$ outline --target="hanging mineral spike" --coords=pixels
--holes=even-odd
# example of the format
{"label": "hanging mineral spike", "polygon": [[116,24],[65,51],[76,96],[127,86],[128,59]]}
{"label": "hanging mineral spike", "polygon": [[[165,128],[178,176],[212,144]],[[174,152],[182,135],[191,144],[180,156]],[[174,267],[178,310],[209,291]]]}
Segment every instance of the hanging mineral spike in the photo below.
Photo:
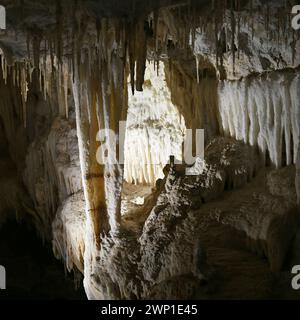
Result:
{"label": "hanging mineral spike", "polygon": [[138,25],[137,24],[136,41],[136,47],[137,45],[136,52],[137,57],[136,66],[136,90],[138,91],[143,91],[144,75],[146,67],[147,51],[147,29],[149,29],[149,26],[147,21],[143,19],[140,19]]}
{"label": "hanging mineral spike", "polygon": [[236,48],[235,44],[236,28],[235,14],[234,9],[234,0],[231,0],[231,36],[232,41],[231,42],[232,63],[233,76],[235,73],[235,62],[236,58],[235,53]]}
{"label": "hanging mineral spike", "polygon": [[60,0],[56,0],[56,54],[59,61],[61,62],[62,57],[63,53],[63,42],[62,37],[64,33],[63,30],[63,11],[62,4]]}

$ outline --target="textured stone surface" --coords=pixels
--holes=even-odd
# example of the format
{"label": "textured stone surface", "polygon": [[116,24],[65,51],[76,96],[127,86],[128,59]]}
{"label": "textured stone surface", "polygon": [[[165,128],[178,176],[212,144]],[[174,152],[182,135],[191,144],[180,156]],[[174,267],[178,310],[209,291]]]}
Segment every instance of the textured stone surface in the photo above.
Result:
{"label": "textured stone surface", "polygon": [[[52,244],[55,256],[63,260],[68,270],[77,269],[83,273],[87,297],[91,299],[168,298],[252,298],[296,297],[289,289],[290,278],[285,267],[298,259],[299,229],[296,195],[299,190],[299,160],[296,153],[299,148],[299,33],[291,33],[289,8],[277,0],[271,7],[256,1],[235,1],[237,7],[224,6],[225,1],[197,1],[190,6],[173,1],[163,1],[158,9],[154,1],[124,1],[116,8],[115,0],[109,3],[90,1],[77,5],[59,1],[55,4],[25,0],[19,3],[7,1],[9,30],[0,34],[1,59],[0,82],[0,114],[2,122],[7,143],[6,154],[0,161],[1,177],[0,222],[7,217],[2,212],[12,209],[19,212],[19,204],[25,207],[39,233]],[[150,107],[157,103],[156,121],[162,114],[166,122],[160,123],[168,129],[173,123],[176,134],[175,144],[179,155],[179,116],[173,112],[176,105],[188,128],[205,130],[205,160],[196,162],[192,169],[198,175],[184,176],[185,165],[169,165],[164,168],[164,175],[151,172],[154,167],[133,166],[136,150],[128,157],[133,168],[124,172],[129,180],[142,174],[140,181],[153,183],[157,177],[161,177],[141,205],[128,207],[128,188],[123,194],[125,214],[121,216],[123,165],[97,164],[96,155],[99,145],[97,133],[99,129],[111,130],[118,135],[118,121],[127,118],[128,84],[132,92],[144,88]],[[156,93],[159,98],[155,102],[147,85],[158,77],[153,74],[149,80],[144,72],[147,58],[153,61],[157,72],[163,60],[166,82],[160,77]],[[133,141],[137,135],[135,126],[144,125],[155,135],[151,114],[139,116],[143,109],[133,113]],[[168,160],[167,143],[159,138],[159,159]],[[21,183],[21,176],[33,202],[28,201]],[[113,149],[109,144],[107,157],[115,159],[110,153]],[[138,93],[132,100],[139,106]],[[137,149],[145,157],[150,155],[146,151]]]}
{"label": "textured stone surface", "polygon": [[[220,138],[213,141],[207,148],[207,167],[215,170],[205,169],[202,175],[197,177],[182,177],[175,169],[170,169],[161,192],[149,216],[145,222],[143,230],[136,234],[132,231],[126,231],[126,223],[124,223],[124,230],[117,239],[106,238],[99,257],[94,264],[95,276],[92,283],[93,292],[97,298],[214,298],[249,298],[296,297],[288,285],[289,278],[286,272],[280,273],[299,223],[298,215],[294,208],[295,188],[292,182],[294,178],[294,167],[289,167],[278,171],[253,168],[254,161],[260,161],[251,148],[233,140]],[[281,186],[277,184],[283,175],[285,183]],[[284,188],[285,192],[279,195],[279,188]],[[279,282],[282,293],[276,286]],[[278,273],[273,275],[270,269]],[[211,186],[207,190],[206,183]],[[207,196],[203,202],[203,194]],[[272,184],[268,187],[267,181]]]}

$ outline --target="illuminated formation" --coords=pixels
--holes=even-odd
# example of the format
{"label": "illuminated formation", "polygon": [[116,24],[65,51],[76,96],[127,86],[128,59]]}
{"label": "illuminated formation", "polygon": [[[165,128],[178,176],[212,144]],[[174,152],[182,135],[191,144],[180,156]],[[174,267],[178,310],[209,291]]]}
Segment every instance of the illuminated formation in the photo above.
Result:
{"label": "illuminated formation", "polygon": [[[67,270],[82,274],[85,292],[89,299],[177,298],[265,298],[272,289],[271,281],[261,281],[275,272],[286,272],[285,266],[297,262],[297,249],[299,245],[299,204],[300,96],[300,35],[291,25],[291,5],[288,0],[264,4],[255,0],[199,1],[156,0],[92,1],[57,1],[53,3],[26,0],[7,2],[7,30],[0,34],[1,61],[0,76],[0,115],[3,140],[7,141],[7,155],[3,162],[14,162],[16,171],[0,181],[4,194],[0,198],[0,223],[5,221],[4,208],[12,208],[35,228],[44,240],[51,243],[55,257],[62,260]],[[177,160],[183,160],[183,145],[186,129],[205,129],[205,157],[191,166],[196,175],[185,175],[187,164],[168,164],[171,155]],[[103,143],[108,147],[105,156],[113,162],[103,165],[97,161],[96,152]],[[119,130],[119,121],[127,121],[124,145]],[[293,296],[297,294],[283,287],[282,295]],[[116,155],[114,151],[111,130],[117,138]],[[99,139],[99,129],[107,133],[105,139]],[[224,276],[217,285],[219,273]],[[124,164],[117,161],[122,158],[126,159]]]}

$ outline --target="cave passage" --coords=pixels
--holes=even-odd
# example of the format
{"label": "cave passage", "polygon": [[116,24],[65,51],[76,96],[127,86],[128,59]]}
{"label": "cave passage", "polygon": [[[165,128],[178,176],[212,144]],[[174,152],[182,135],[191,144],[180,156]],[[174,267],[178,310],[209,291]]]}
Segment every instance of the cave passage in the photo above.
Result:
{"label": "cave passage", "polygon": [[34,230],[24,223],[18,223],[13,220],[8,220],[1,226],[0,239],[0,264],[6,267],[6,290],[0,290],[0,300],[13,300],[17,299],[26,300],[85,300],[86,298],[82,285],[81,276],[77,275],[79,280],[75,281],[74,275],[67,273],[62,263],[54,258],[51,248],[48,243],[42,244],[41,240],[36,234]]}

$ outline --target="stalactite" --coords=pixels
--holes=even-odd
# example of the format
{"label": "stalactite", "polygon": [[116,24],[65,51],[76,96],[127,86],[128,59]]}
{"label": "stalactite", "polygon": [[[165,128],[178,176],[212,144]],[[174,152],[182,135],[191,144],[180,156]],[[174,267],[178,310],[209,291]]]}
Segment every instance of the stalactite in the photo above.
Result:
{"label": "stalactite", "polygon": [[[100,243],[100,234],[103,230],[105,219],[105,201],[103,179],[103,171],[93,172],[91,163],[94,159],[96,150],[93,150],[95,138],[90,134],[91,128],[88,120],[86,100],[85,102],[86,95],[80,83],[83,79],[81,77],[81,73],[79,61],[80,57],[78,51],[74,52],[74,79],[72,83],[76,114],[76,118],[78,139],[80,162],[84,195],[86,210],[86,235],[85,242],[86,244],[84,258],[85,266],[84,264],[85,287],[88,297],[92,296],[90,287],[91,279],[93,257],[99,249]],[[94,198],[94,193],[97,189],[97,198]],[[96,119],[94,117],[93,122],[94,123]],[[90,146],[90,142],[93,144]]]}
{"label": "stalactite", "polygon": [[265,23],[265,27],[268,41],[269,39],[270,41],[270,35],[271,37],[270,30],[270,9],[269,0],[267,0],[266,3],[267,3],[266,6],[266,12]]}
{"label": "stalactite", "polygon": [[28,58],[29,61],[31,59],[30,46],[30,36],[28,32],[26,35],[27,54]]}
{"label": "stalactite", "polygon": [[235,45],[236,29],[236,25],[234,9],[234,0],[231,0],[231,38],[232,36],[231,44],[232,62],[233,75],[234,73],[235,75]]}
{"label": "stalactite", "polygon": [[[88,116],[88,107],[86,99],[86,88],[81,86],[81,81],[84,81],[83,74],[83,67],[78,60],[80,58],[78,50],[74,54],[74,82],[72,83],[73,89],[73,94],[75,103],[78,138],[81,169],[82,175],[83,187],[86,203],[87,223],[91,229],[90,240],[92,240],[91,244],[95,243],[99,245],[101,228],[99,224],[104,222],[100,215],[106,215],[105,208],[105,202],[103,180],[103,173],[101,177],[101,171],[99,167],[96,173],[92,171],[94,166],[97,166],[95,156],[97,147],[95,143],[97,129],[89,123]],[[94,198],[94,191],[99,188],[97,197]],[[93,123],[97,122],[97,118],[93,118]],[[95,189],[96,185],[99,186]]]}
{"label": "stalactite", "polygon": [[[136,47],[135,41],[135,37],[132,36],[132,33],[134,36],[135,32],[135,31],[133,23],[130,23],[129,32],[129,33],[127,36],[128,42],[129,40],[128,51],[130,71],[130,75],[131,85],[132,94],[134,94],[135,88],[135,45]],[[131,37],[130,35],[131,33]]]}
{"label": "stalactite", "polygon": [[62,37],[64,33],[63,30],[63,11],[61,1],[57,0],[56,1],[56,45],[56,55],[59,61],[61,61],[63,54],[63,42]]}
{"label": "stalactite", "polygon": [[26,108],[27,96],[28,88],[27,79],[26,70],[27,69],[23,68],[21,70],[20,84],[22,101],[23,111],[23,119],[24,127],[26,127],[27,123],[27,112]]}
{"label": "stalactite", "polygon": [[136,87],[137,91],[141,91],[144,89],[142,88],[144,81],[144,75],[146,67],[147,49],[147,36],[146,32],[147,24],[148,22],[141,17],[138,24],[137,25],[136,41],[137,47],[136,51],[137,55],[136,70]]}
{"label": "stalactite", "polygon": [[155,11],[154,9],[153,16],[153,37],[155,41],[155,51],[157,54],[158,48],[158,39],[157,35],[158,31],[159,12],[159,11],[157,8]]}
{"label": "stalactite", "polygon": [[[274,73],[255,79],[245,79],[238,82],[223,81],[219,90],[219,111],[221,116],[223,131],[227,134],[252,145],[257,145],[264,155],[269,154],[271,162],[278,168],[284,163],[288,165],[296,162],[296,151],[299,145],[300,119],[299,111],[300,107],[298,99],[300,86],[298,74],[278,74]],[[285,142],[285,157],[283,160],[283,139]]]}
{"label": "stalactite", "polygon": [[63,85],[62,87],[64,99],[65,111],[66,118],[70,117],[69,116],[68,96],[69,80],[69,74],[68,69],[67,62],[64,62],[63,67],[63,76],[62,74],[63,80]]}
{"label": "stalactite", "polygon": [[239,60],[240,56],[240,32],[241,22],[240,9],[241,11],[240,4],[240,0],[236,0],[237,16],[237,45],[238,57]]}
{"label": "stalactite", "polygon": [[214,12],[214,30],[215,36],[214,34],[215,40],[215,47],[216,61],[216,65],[218,69],[219,61],[219,49],[218,40],[219,42],[218,35],[218,30],[219,32],[218,27],[219,29],[218,24],[218,19],[215,8],[215,6],[213,3],[213,7],[215,11]]}
{"label": "stalactite", "polygon": [[254,35],[254,21],[253,2],[255,0],[250,0],[250,11],[251,27],[252,33],[251,31],[252,39],[253,41]]}

